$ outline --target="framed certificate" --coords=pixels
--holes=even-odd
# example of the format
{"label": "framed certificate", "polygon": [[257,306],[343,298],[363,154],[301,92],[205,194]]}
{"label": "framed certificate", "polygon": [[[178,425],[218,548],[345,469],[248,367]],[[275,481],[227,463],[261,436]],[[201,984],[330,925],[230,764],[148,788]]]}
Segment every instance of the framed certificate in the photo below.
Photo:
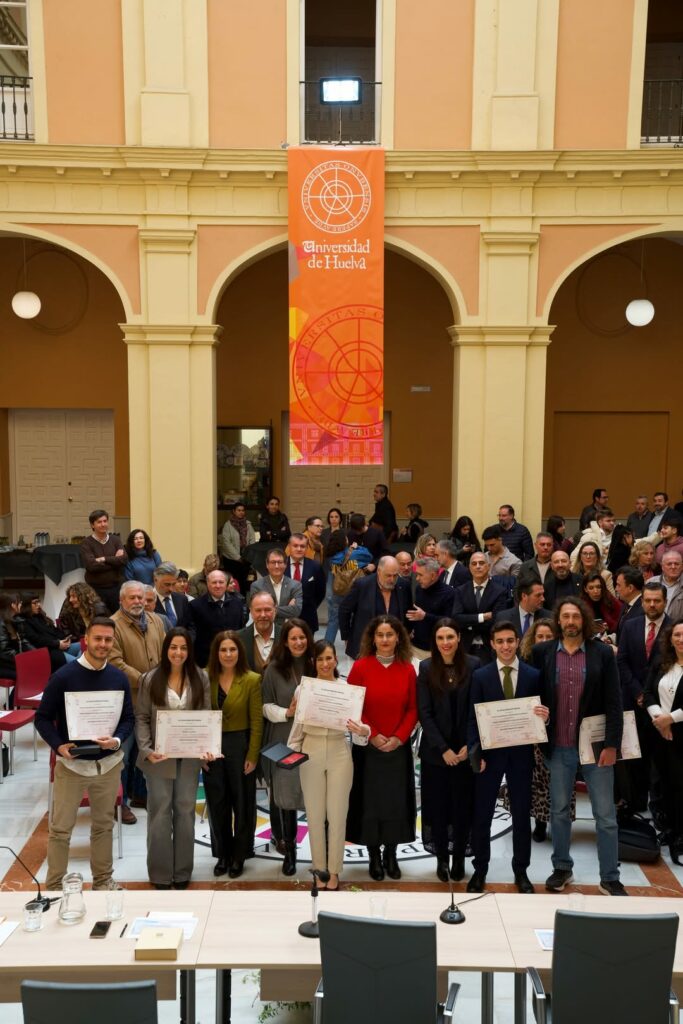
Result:
{"label": "framed certificate", "polygon": [[521,745],[543,743],[548,741],[545,723],[542,718],[534,713],[533,708],[542,704],[539,696],[524,697],[474,704],[482,750]]}
{"label": "framed certificate", "polygon": [[109,690],[105,691],[91,691],[65,692],[65,708],[69,741],[93,740],[100,737],[113,735],[121,718],[124,694],[123,690]]}
{"label": "framed certificate", "polygon": [[346,731],[348,720],[360,721],[365,697],[365,688],[340,682],[330,682],[303,676],[301,682],[295,715],[295,722],[327,728],[340,731]]}
{"label": "framed certificate", "polygon": [[198,710],[191,711],[157,709],[155,744],[155,753],[178,758],[198,758],[205,753],[210,753],[216,756],[221,756],[221,739],[222,711]]}
{"label": "framed certificate", "polygon": [[[606,715],[587,716],[582,720],[579,732],[579,756],[581,764],[596,764],[605,745],[606,721]],[[635,712],[631,710],[623,713],[624,724],[621,745],[617,752],[617,760],[624,760],[637,759],[642,756],[638,738],[635,717]]]}

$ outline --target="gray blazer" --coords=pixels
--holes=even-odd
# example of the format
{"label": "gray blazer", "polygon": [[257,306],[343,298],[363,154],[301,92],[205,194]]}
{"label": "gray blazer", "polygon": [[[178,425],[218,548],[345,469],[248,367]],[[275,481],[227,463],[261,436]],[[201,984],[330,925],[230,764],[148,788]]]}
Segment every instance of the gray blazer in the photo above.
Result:
{"label": "gray blazer", "polygon": [[[140,678],[135,714],[135,736],[139,751],[136,765],[146,774],[153,774],[163,778],[176,778],[177,758],[172,758],[155,764],[146,759],[149,754],[154,752],[156,729],[156,714],[157,708],[153,706],[150,693],[151,680],[154,669],[143,674]],[[202,678],[204,692],[202,710],[211,710],[210,682],[207,674],[204,670],[198,669]]]}
{"label": "gray blazer", "polygon": [[[281,622],[289,618],[300,617],[302,608],[303,595],[301,583],[284,576],[282,582],[280,600],[276,610],[276,622]],[[267,575],[255,581],[251,586],[248,597],[248,604],[256,593],[267,592],[275,599],[275,592],[270,577]],[[290,604],[293,599],[294,603]]]}

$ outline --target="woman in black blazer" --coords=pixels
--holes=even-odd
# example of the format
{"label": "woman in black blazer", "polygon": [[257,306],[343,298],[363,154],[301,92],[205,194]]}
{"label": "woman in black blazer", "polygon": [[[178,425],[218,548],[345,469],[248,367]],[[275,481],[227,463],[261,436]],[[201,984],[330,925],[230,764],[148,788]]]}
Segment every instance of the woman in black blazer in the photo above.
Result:
{"label": "woman in black blazer", "polygon": [[449,873],[448,854],[452,851],[451,878],[459,882],[464,876],[464,858],[471,824],[474,789],[474,776],[469,763],[466,742],[469,711],[469,694],[472,672],[481,665],[479,659],[465,654],[456,622],[449,617],[437,620],[432,637],[430,658],[421,662],[417,684],[418,717],[423,731],[419,751],[421,760],[422,838],[425,849],[437,857],[437,878],[447,882]]}
{"label": "woman in black blazer", "polygon": [[655,731],[653,755],[661,780],[669,839],[670,854],[674,863],[681,864],[683,855],[683,620],[678,620],[664,629],[659,641],[662,654],[661,663],[653,668],[648,679],[644,693],[644,703],[651,717]]}

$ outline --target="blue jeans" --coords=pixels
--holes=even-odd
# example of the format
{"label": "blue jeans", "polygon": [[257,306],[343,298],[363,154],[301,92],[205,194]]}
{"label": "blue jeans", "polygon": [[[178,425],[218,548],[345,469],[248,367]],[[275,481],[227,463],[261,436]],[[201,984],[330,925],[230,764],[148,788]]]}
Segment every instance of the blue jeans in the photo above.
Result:
{"label": "blue jeans", "polygon": [[[556,747],[548,763],[550,771],[550,815],[553,849],[552,861],[554,869],[569,870],[573,869],[573,861],[570,855],[571,824],[570,809],[574,781],[579,763],[578,750],[574,747]],[[595,765],[582,765],[582,774],[587,787],[596,824],[597,847],[601,881],[619,881],[618,856],[618,836],[614,795],[614,767],[599,767]]]}
{"label": "blue jeans", "polygon": [[327,579],[326,593],[326,597],[328,613],[328,622],[324,639],[334,645],[339,627],[339,607],[343,598],[333,592],[333,575],[330,568],[330,572]]}

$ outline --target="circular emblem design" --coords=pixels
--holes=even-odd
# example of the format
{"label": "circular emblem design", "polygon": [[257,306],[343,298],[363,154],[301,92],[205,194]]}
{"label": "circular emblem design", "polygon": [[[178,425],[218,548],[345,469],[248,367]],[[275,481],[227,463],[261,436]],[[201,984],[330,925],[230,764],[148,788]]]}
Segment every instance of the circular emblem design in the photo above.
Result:
{"label": "circular emblem design", "polygon": [[335,437],[341,439],[373,439],[382,437],[383,344],[382,339],[383,312],[381,308],[363,305],[349,305],[329,311],[309,325],[299,339],[293,361],[293,383],[297,398],[310,420]]}
{"label": "circular emblem design", "polygon": [[306,178],[302,187],[302,207],[309,221],[316,227],[324,231],[335,233],[352,231],[360,225],[368,213],[371,203],[371,187],[365,175],[354,165],[346,161],[334,160],[319,164]]}

